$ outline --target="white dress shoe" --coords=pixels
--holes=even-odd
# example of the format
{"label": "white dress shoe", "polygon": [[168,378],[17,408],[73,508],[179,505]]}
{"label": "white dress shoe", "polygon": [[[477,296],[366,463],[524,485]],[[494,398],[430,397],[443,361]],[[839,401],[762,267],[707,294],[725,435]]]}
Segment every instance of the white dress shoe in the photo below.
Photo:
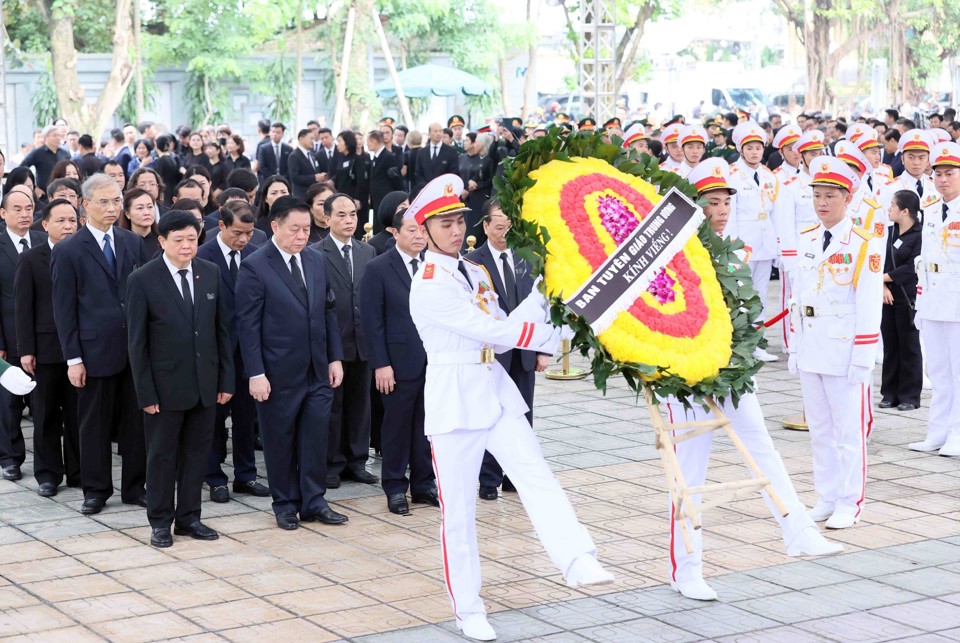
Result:
{"label": "white dress shoe", "polygon": [[495,632],[488,622],[485,614],[471,614],[462,619],[457,618],[457,627],[462,632],[465,637],[476,640],[485,641],[495,640],[497,637]]}
{"label": "white dress shoe", "polygon": [[925,439],[925,440],[908,444],[908,449],[911,450],[921,452],[930,452],[939,451],[945,444],[941,442],[932,441],[929,439]]}
{"label": "white dress shoe", "polygon": [[717,593],[705,582],[703,578],[696,578],[686,581],[675,581],[671,582],[671,588],[688,598],[695,600],[706,601],[713,601],[718,599]]}
{"label": "white dress shoe", "polygon": [[754,358],[764,362],[774,362],[779,360],[779,357],[770,353],[765,350],[760,348],[756,348],[753,354]]}
{"label": "white dress shoe", "polygon": [[954,439],[948,439],[944,445],[939,450],[939,455],[944,456],[960,456],[960,440]]}
{"label": "white dress shoe", "polygon": [[843,552],[843,546],[839,544],[827,541],[815,526],[811,526],[802,530],[787,547],[787,552],[788,556],[821,556],[837,554]]}
{"label": "white dress shoe", "polygon": [[614,582],[615,578],[613,574],[605,570],[599,563],[593,555],[587,554],[581,554],[571,565],[566,576],[566,583],[568,587],[573,588],[581,586],[602,585]]}
{"label": "white dress shoe", "polygon": [[833,515],[835,506],[834,503],[829,502],[819,499],[814,507],[808,511],[809,517],[816,522],[827,520]]}
{"label": "white dress shoe", "polygon": [[851,527],[860,521],[860,516],[855,513],[856,509],[844,508],[838,508],[826,522],[825,527],[829,529],[842,529]]}

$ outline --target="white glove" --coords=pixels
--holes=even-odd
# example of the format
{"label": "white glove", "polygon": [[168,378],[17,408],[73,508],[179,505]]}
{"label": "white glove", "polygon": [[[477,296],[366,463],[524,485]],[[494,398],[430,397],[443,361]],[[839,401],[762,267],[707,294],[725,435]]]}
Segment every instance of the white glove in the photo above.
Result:
{"label": "white glove", "polygon": [[36,382],[32,380],[20,367],[10,366],[0,377],[0,385],[15,395],[27,395],[35,388]]}
{"label": "white glove", "polygon": [[863,384],[867,383],[871,380],[873,369],[869,367],[855,365],[851,364],[848,370],[847,377],[848,384]]}
{"label": "white glove", "polygon": [[789,373],[794,375],[798,374],[798,361],[797,354],[794,353],[789,355],[788,360],[788,369]]}
{"label": "white glove", "polygon": [[561,332],[560,335],[561,340],[572,340],[575,336],[575,330],[565,324],[560,327]]}

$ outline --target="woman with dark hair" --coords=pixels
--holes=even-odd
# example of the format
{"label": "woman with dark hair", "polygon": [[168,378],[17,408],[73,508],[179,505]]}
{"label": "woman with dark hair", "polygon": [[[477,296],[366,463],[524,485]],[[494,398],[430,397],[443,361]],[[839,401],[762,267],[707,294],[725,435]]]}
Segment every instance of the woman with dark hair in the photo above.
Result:
{"label": "woman with dark hair", "polygon": [[130,188],[123,194],[123,209],[117,223],[119,227],[136,232],[143,240],[146,256],[153,259],[161,250],[158,238],[157,221],[155,206],[155,201],[151,193],[141,188]]}
{"label": "woman with dark hair", "polygon": [[327,197],[331,196],[336,191],[334,184],[330,181],[316,182],[306,191],[304,199],[310,208],[311,216],[311,228],[310,235],[307,241],[308,245],[320,241],[329,235],[329,226],[327,217],[324,211],[324,203]]}
{"label": "woman with dark hair", "polygon": [[185,151],[182,161],[183,166],[188,169],[203,163],[205,156],[203,152],[203,147],[204,141],[202,135],[198,132],[192,132],[188,140],[188,147]]}
{"label": "woman with dark hair", "polygon": [[82,173],[78,165],[73,160],[59,160],[54,166],[49,177],[48,182],[63,178],[68,178],[78,182],[82,183],[85,178]]}
{"label": "woman with dark hair", "polygon": [[127,165],[127,176],[132,175],[138,168],[149,166],[153,161],[151,154],[153,150],[153,144],[147,137],[137,140],[134,146],[134,156]]}
{"label": "woman with dark hair", "polygon": [[156,138],[157,159],[153,163],[152,167],[160,178],[161,198],[157,198],[159,203],[169,204],[172,200],[176,187],[185,171],[174,151],[175,142],[172,136],[164,134]]}
{"label": "woman with dark hair", "polygon": [[206,158],[203,166],[210,172],[211,178],[211,196],[214,200],[223,188],[226,174],[225,170],[224,157],[220,144],[215,140],[204,144],[203,148]]}
{"label": "woman with dark hair", "polygon": [[337,191],[348,195],[353,198],[358,209],[358,217],[361,222],[367,222],[367,203],[369,184],[366,155],[360,154],[357,137],[355,133],[349,130],[344,130],[337,136],[336,145],[341,157],[334,171],[334,182]]}
{"label": "woman with dark hair", "polygon": [[275,175],[266,179],[257,196],[257,220],[254,226],[265,232],[268,238],[272,237],[273,233],[269,218],[269,210],[274,201],[281,196],[287,196],[292,193],[290,183],[287,178],[280,175]]}
{"label": "woman with dark hair", "polygon": [[224,160],[225,168],[225,177],[231,171],[235,169],[251,169],[251,161],[244,155],[245,149],[245,145],[242,137],[236,133],[227,137],[225,145],[227,154]]}
{"label": "woman with dark hair", "polygon": [[155,201],[156,221],[169,209],[162,204],[164,193],[164,184],[158,173],[153,168],[147,167],[142,167],[135,172],[128,181],[126,189],[129,190],[137,188],[147,191]]}
{"label": "woman with dark hair", "polygon": [[27,167],[19,166],[14,168],[8,173],[3,186],[3,194],[7,194],[15,185],[26,185],[30,190],[36,200],[36,182],[33,172]]}
{"label": "woman with dark hair", "polygon": [[491,196],[493,178],[496,172],[496,165],[493,157],[490,153],[494,141],[492,135],[484,134],[478,135],[472,132],[465,135],[466,142],[465,153],[460,155],[460,175],[464,182],[464,191],[460,198],[471,210],[467,215],[467,235],[476,236],[476,247],[480,247],[487,239],[481,222],[483,206]]}
{"label": "woman with dark hair", "polygon": [[919,221],[920,201],[917,194],[909,190],[899,190],[894,195],[887,214],[893,225],[887,239],[883,279],[884,283],[881,328],[883,355],[880,408],[896,407],[900,412],[919,408],[923,379],[923,368],[919,332],[914,323],[915,306],[918,281],[914,261],[920,255],[922,234]]}
{"label": "woman with dark hair", "polygon": [[195,165],[188,168],[184,174],[184,179],[192,179],[201,185],[203,192],[200,202],[204,213],[208,214],[216,210],[218,206],[215,198],[212,197],[212,177],[208,169],[202,165]]}
{"label": "woman with dark hair", "polygon": [[206,240],[206,230],[204,227],[204,215],[202,210],[202,206],[200,202],[192,199],[179,199],[175,205],[175,209],[189,212],[196,217],[201,226],[201,231],[198,240],[198,246],[204,244]]}

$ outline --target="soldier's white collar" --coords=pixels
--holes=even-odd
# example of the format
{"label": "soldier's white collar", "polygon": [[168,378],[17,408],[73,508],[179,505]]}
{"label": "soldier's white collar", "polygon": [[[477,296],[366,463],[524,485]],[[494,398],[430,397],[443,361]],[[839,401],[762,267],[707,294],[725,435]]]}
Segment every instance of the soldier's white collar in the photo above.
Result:
{"label": "soldier's white collar", "polygon": [[456,258],[429,250],[427,250],[424,256],[424,263],[431,263],[451,271],[455,271],[458,270],[458,264],[462,259],[458,257]]}

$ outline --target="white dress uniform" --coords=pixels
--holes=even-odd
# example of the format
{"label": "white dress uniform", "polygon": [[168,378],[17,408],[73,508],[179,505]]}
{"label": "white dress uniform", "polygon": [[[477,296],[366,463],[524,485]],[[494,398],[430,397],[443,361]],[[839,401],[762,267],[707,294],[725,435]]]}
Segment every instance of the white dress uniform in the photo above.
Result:
{"label": "white dress uniform", "polygon": [[883,245],[889,223],[885,212],[876,198],[877,190],[873,189],[871,164],[855,143],[848,140],[839,140],[836,145],[834,151],[835,156],[849,165],[860,179],[859,187],[854,191],[852,200],[847,209],[848,214],[856,226],[878,237]]}
{"label": "white dress uniform", "polygon": [[[815,519],[830,517],[827,526],[850,526],[859,520],[864,505],[867,461],[866,444],[873,420],[870,383],[880,332],[882,285],[883,247],[877,238],[855,226],[848,216],[828,231],[819,223],[802,232],[798,249],[799,257],[791,309],[791,360],[799,371],[806,419],[809,426],[813,453],[814,485],[821,499],[814,509]],[[814,161],[814,186],[819,176],[825,175],[830,179],[845,172],[853,183],[857,179],[843,162],[833,157]]]}
{"label": "white dress uniform", "polygon": [[682,162],[682,156],[680,161],[676,161],[667,153],[668,143],[677,142],[680,131],[683,127],[683,124],[675,123],[665,127],[662,132],[660,139],[663,146],[664,153],[667,154],[667,158],[660,164],[660,168],[665,171],[677,172]]}
{"label": "white dress uniform", "polygon": [[[741,158],[731,165],[730,174],[730,183],[737,191],[731,203],[730,223],[727,228],[752,249],[749,265],[754,286],[760,296],[762,307],[762,311],[767,309],[766,302],[767,291],[774,260],[779,254],[776,231],[772,217],[773,206],[778,194],[778,184],[776,179],[767,168],[761,165],[754,169],[749,167]],[[765,319],[763,311],[760,319]]]}
{"label": "white dress uniform", "polygon": [[[939,194],[923,199],[922,248],[920,258],[916,320],[924,342],[927,373],[933,385],[933,395],[929,409],[927,436],[923,442],[911,444],[910,449],[922,451],[940,450],[941,455],[960,455],[960,196],[946,203]],[[960,146],[955,143],[942,143],[933,148],[931,159],[934,166],[960,167]]]}
{"label": "white dress uniform", "polygon": [[[922,174],[918,177],[912,176],[905,170],[900,176],[886,181],[881,191],[880,201],[885,210],[889,208],[896,191],[909,190],[919,195],[922,203],[938,195],[937,191],[930,176]],[[908,151],[926,152],[929,154],[936,143],[930,132],[918,129],[913,129],[904,133],[900,140],[898,152],[902,154]]]}

